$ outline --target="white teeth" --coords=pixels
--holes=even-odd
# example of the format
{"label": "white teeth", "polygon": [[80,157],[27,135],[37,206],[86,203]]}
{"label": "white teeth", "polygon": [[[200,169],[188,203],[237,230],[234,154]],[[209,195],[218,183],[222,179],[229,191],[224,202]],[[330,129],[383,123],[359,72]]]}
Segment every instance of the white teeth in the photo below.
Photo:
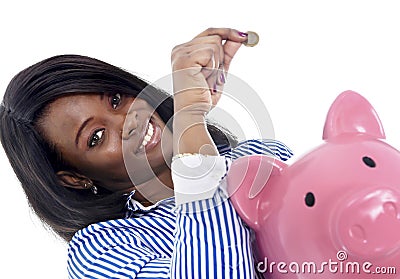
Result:
{"label": "white teeth", "polygon": [[154,132],[154,128],[152,124],[152,123],[149,122],[148,129],[146,134],[140,147],[141,148],[145,147],[146,146],[148,142],[151,138]]}

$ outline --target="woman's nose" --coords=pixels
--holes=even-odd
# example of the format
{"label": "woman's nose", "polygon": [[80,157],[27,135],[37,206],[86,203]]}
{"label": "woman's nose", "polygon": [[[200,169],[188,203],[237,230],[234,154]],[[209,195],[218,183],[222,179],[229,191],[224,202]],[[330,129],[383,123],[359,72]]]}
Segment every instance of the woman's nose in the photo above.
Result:
{"label": "woman's nose", "polygon": [[129,139],[134,133],[137,128],[137,123],[138,125],[137,118],[137,112],[133,110],[134,111],[129,111],[126,116],[123,127],[122,135],[122,139],[125,140]]}

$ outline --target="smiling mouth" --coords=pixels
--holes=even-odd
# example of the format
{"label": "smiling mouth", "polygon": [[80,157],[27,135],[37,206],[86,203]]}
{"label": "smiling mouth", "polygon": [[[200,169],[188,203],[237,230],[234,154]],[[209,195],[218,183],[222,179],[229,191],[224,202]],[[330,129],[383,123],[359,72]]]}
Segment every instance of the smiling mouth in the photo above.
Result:
{"label": "smiling mouth", "polygon": [[151,139],[154,133],[154,128],[152,123],[150,122],[149,121],[146,134],[139,148],[140,149],[145,147]]}
{"label": "smiling mouth", "polygon": [[142,153],[151,149],[158,143],[160,134],[159,127],[150,119],[147,126],[145,134],[139,147],[136,153]]}

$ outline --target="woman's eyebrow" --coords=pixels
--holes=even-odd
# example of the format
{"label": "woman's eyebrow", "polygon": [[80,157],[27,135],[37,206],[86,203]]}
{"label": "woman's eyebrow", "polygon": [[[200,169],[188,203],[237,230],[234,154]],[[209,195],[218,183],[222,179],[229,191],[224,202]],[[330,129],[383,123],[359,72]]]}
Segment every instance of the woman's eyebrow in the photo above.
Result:
{"label": "woman's eyebrow", "polygon": [[[79,139],[83,130],[91,120],[93,120],[94,117],[90,117],[84,121],[78,130],[76,135],[75,142],[76,146],[78,145]],[[100,97],[100,101],[103,101],[104,97],[104,94],[100,94],[99,97]]]}
{"label": "woman's eyebrow", "polygon": [[90,117],[84,121],[78,130],[76,135],[75,142],[76,146],[78,145],[79,139],[83,130],[87,125],[88,123],[94,119],[94,117]]}

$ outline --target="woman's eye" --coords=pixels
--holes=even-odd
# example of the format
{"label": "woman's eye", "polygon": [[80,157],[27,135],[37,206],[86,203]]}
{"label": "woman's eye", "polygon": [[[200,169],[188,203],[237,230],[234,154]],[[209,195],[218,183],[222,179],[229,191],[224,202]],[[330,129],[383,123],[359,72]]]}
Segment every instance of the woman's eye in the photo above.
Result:
{"label": "woman's eye", "polygon": [[118,94],[111,95],[110,98],[110,103],[113,109],[115,109],[120,105],[121,101],[121,94],[117,93]]}
{"label": "woman's eye", "polygon": [[95,146],[101,142],[103,138],[104,134],[104,129],[100,129],[100,130],[95,131],[89,139],[88,143],[88,147],[91,148]]}

